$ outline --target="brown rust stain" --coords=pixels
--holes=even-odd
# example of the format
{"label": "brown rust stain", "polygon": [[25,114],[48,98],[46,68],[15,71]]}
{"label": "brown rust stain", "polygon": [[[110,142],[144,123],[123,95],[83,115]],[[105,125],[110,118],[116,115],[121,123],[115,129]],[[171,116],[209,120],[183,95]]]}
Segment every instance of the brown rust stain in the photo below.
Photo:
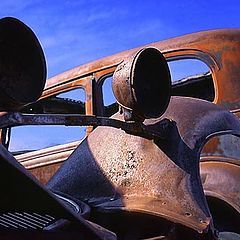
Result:
{"label": "brown rust stain", "polygon": [[223,154],[223,151],[220,147],[219,149],[220,143],[220,139],[217,137],[215,137],[211,139],[207,142],[203,148],[202,153],[203,155],[207,155],[211,154],[212,155],[217,153],[219,154]]}
{"label": "brown rust stain", "polygon": [[40,167],[36,167],[36,168],[30,170],[30,171],[42,184],[46,184],[48,181],[58,169],[61,165],[63,163],[56,163],[54,164],[48,165]]}

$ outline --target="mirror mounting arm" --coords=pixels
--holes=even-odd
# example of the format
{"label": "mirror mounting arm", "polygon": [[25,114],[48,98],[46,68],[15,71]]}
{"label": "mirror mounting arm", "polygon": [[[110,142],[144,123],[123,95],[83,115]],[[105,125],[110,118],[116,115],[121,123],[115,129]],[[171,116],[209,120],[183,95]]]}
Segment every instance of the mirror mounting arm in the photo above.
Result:
{"label": "mirror mounting arm", "polygon": [[164,119],[159,122],[154,124],[146,125],[140,122],[126,122],[119,120],[105,117],[101,117],[92,115],[70,114],[22,114],[18,112],[10,112],[0,118],[0,128],[4,128],[8,127],[28,125],[54,125],[77,126],[107,126],[121,129],[130,134],[143,137],[147,139],[159,140],[160,139],[165,139],[168,135],[169,130],[172,125],[172,121],[168,119]]}

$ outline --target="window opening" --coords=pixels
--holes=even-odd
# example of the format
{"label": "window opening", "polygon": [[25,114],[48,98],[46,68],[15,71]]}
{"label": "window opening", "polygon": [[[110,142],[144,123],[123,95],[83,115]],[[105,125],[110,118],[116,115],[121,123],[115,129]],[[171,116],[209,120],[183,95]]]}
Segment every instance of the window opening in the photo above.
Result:
{"label": "window opening", "polygon": [[[49,125],[43,126],[40,125],[36,126],[19,126],[11,128],[11,134],[9,146],[9,150],[14,153],[18,154],[30,151],[37,150],[58,145],[69,143],[75,141],[81,140],[85,136],[86,130],[86,126],[59,126]],[[69,114],[85,114],[85,92],[83,88],[78,88],[53,96],[41,100],[24,108],[22,111],[24,113],[47,114]]]}
{"label": "window opening", "polygon": [[103,94],[104,112],[104,116],[108,116],[108,117],[112,115],[118,111],[118,105],[112,89],[112,76],[108,76],[103,80],[102,89]]}
{"label": "window opening", "polygon": [[208,66],[203,62],[197,59],[180,59],[182,60],[169,61],[168,64],[170,69],[172,80],[172,95],[179,96],[184,96],[198,98],[210,101],[214,101],[215,95],[214,85],[211,72]]}

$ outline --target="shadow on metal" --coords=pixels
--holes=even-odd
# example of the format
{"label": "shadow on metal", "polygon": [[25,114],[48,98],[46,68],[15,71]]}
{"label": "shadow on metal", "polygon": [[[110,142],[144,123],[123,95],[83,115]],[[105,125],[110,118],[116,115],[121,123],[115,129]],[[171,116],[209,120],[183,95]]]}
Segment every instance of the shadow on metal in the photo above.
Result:
{"label": "shadow on metal", "polygon": [[0,88],[1,92],[0,99],[0,111],[11,111],[16,110],[29,103],[34,102],[41,96],[46,80],[46,64],[43,51],[37,38],[30,28],[20,21],[11,17],[8,17],[0,19]]}
{"label": "shadow on metal", "polygon": [[[45,239],[66,239],[70,236],[74,239],[79,239],[80,236],[84,239],[115,239],[115,234],[112,233],[99,226],[93,224],[85,220],[84,218],[89,211],[89,207],[79,201],[75,202],[71,199],[63,196],[55,195],[49,191],[43,186],[20,164],[13,157],[1,144],[0,146],[0,184],[1,194],[0,203],[1,207],[0,216],[0,235],[6,237],[6,239],[13,239],[14,236],[25,237],[24,239],[31,239],[31,237],[36,237],[36,239],[42,235],[46,237]],[[59,234],[63,231],[70,234],[67,238],[65,238],[67,234]],[[40,235],[37,234],[41,231]]]}

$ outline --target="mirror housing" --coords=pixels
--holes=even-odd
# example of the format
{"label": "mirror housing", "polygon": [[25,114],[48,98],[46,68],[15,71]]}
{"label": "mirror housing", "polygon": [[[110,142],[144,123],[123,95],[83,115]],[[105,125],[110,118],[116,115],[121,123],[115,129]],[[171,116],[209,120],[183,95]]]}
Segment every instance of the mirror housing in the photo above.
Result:
{"label": "mirror housing", "polygon": [[46,80],[46,64],[42,48],[37,38],[30,28],[16,18],[8,17],[0,19],[0,111],[14,111],[18,110],[25,105],[36,101],[41,96]]}
{"label": "mirror housing", "polygon": [[149,47],[141,50],[124,60],[116,69],[113,76],[113,83],[112,85],[114,94],[118,102],[123,110],[125,121],[144,121],[144,119],[160,117],[166,110],[168,106],[171,94],[171,77],[167,62],[162,53],[157,48]]}

